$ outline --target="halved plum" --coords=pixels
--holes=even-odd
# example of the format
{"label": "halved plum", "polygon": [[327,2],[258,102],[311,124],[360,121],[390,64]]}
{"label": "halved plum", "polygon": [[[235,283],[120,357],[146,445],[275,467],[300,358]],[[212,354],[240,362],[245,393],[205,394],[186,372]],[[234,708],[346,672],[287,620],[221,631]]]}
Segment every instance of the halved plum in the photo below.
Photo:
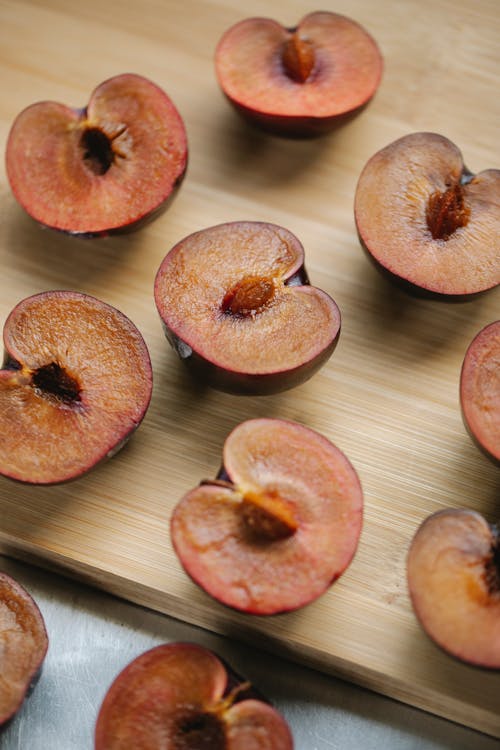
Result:
{"label": "halved plum", "polygon": [[171,643],[158,646],[140,655],[119,674],[106,694],[98,716],[95,734],[95,750],[160,750],[169,748],[176,750],[293,750],[293,740],[289,727],[281,715],[268,703],[249,696],[250,684],[229,679],[227,668],[212,651],[192,643]]}
{"label": "halved plum", "polygon": [[226,31],[217,46],[215,56],[216,75],[224,94],[239,113],[253,123],[270,131],[285,135],[310,136],[327,132],[344,120],[360,111],[374,95],[380,83],[383,65],[381,53],[374,39],[355,21],[335,13],[320,11],[307,14],[296,27],[288,28],[269,18],[249,18],[239,22]]}
{"label": "halved plum", "polygon": [[466,169],[461,152],[451,141],[436,133],[423,132],[410,134],[395,141],[378,152],[368,161],[359,178],[355,198],[355,219],[361,243],[378,269],[410,291],[442,299],[464,299],[497,286],[500,282],[500,256],[498,240],[500,233],[500,169],[489,169],[474,175]]}
{"label": "halved plum", "polygon": [[214,387],[236,393],[265,394],[285,390],[305,381],[325,363],[336,346],[340,331],[340,313],[336,304],[326,293],[310,285],[304,266],[304,250],[297,238],[286,229],[270,223],[242,221],[218,225],[192,234],[181,241],[167,254],[156,275],[154,296],[167,338],[197,378]]}
{"label": "halved plum", "polygon": [[48,647],[48,637],[43,617],[36,603],[23,586],[5,573],[0,572],[0,726],[7,722],[20,708],[44,661]]}
{"label": "halved plum", "polygon": [[150,358],[144,339],[134,324],[123,313],[92,296],[70,291],[51,291],[38,294],[21,301],[9,315],[4,328],[5,359],[0,374],[0,474],[26,483],[51,484],[76,478],[100,461],[116,452],[141,422],[149,405],[152,389],[152,372]]}
{"label": "halved plum", "polygon": [[223,453],[223,469],[218,479],[205,482],[185,495],[175,508],[171,518],[171,538],[175,550],[188,575],[210,595],[225,605],[251,614],[266,615],[297,609],[316,599],[345,571],[355,554],[362,526],[363,495],[357,473],[344,454],[323,436],[307,427],[281,419],[262,418],[244,421],[232,431],[226,440]]}
{"label": "halved plum", "polygon": [[51,101],[42,101],[29,106],[18,115],[10,130],[6,150],[6,168],[13,194],[24,209],[37,221],[46,226],[73,234],[88,236],[102,235],[134,227],[147,218],[152,218],[167,202],[183,178],[187,164],[187,140],[184,124],[174,104],[162,89],[144,77],[131,73],[115,76],[100,84],[94,91],[86,108],[76,109]]}
{"label": "halved plum", "polygon": [[486,326],[477,334],[467,349],[462,366],[460,381],[460,402],[465,425],[476,444],[495,462],[500,463],[500,319]]}
{"label": "halved plum", "polygon": [[416,615],[427,634],[445,651],[459,659],[474,665],[495,669],[500,669],[500,541],[498,529],[489,523],[477,512],[462,508],[439,511],[425,519],[418,529],[411,543],[407,561],[407,571],[409,591]]}

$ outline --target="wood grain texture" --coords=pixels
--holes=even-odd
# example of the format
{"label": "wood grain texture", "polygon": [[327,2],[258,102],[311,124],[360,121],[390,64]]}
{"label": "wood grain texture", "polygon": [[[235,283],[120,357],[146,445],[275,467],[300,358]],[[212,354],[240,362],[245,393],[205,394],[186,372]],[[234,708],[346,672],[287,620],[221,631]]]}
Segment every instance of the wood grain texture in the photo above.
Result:
{"label": "wood grain texture", "polygon": [[[496,0],[397,0],[324,2],[321,9],[345,13],[362,23],[378,40],[386,61],[382,86],[368,109],[346,127],[319,141],[287,141],[261,134],[242,125],[219,92],[213,72],[213,51],[221,33],[245,13],[235,1],[151,0],[146,1],[0,0],[0,66],[3,92],[0,102],[0,138],[3,149],[15,114],[36,100],[53,99],[81,107],[96,84],[115,74],[131,70],[149,77],[169,93],[185,119],[191,149],[187,178],[170,209],[150,226],[127,236],[84,241],[41,229],[16,205],[2,170],[0,188],[1,321],[21,298],[44,289],[67,288],[89,292],[118,307],[140,327],[151,352],[155,379],[153,401],[143,424],[119,455],[75,483],[49,488],[27,487],[0,479],[0,545],[3,551],[67,572],[128,599],[336,674],[500,738],[500,675],[459,664],[435,647],[420,630],[412,613],[406,589],[405,561],[408,544],[420,520],[444,506],[472,506],[493,522],[499,515],[499,472],[470,441],[461,421],[458,398],[459,373],[465,350],[477,331],[499,316],[499,290],[467,303],[449,305],[407,297],[379,277],[358,246],[352,208],[356,179],[369,156],[392,140],[414,130],[433,130],[458,144],[471,171],[497,166],[500,101],[498,95],[500,6]],[[365,521],[358,554],[343,578],[321,599],[301,611],[268,619],[253,619],[220,607],[188,580],[173,554],[168,533],[169,514],[176,501],[202,478],[215,476],[225,435],[239,422],[252,416],[278,416],[302,422],[327,436],[347,454],[360,475],[365,495]],[[152,295],[154,275],[166,252],[184,235],[210,225],[240,219],[271,221],[289,228],[304,243],[310,280],[333,296],[342,310],[343,326],[339,345],[331,360],[311,381],[291,391],[271,397],[239,398],[195,386],[165,342]],[[290,27],[311,8],[304,3],[254,0],[251,14],[272,16]]]}

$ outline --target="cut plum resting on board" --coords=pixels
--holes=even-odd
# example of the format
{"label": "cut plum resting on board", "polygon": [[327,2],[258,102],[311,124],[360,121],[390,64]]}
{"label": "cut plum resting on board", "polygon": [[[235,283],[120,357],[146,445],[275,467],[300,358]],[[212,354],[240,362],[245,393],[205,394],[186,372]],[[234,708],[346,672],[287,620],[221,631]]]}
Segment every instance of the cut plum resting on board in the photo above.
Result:
{"label": "cut plum resting on board", "polygon": [[293,738],[286,722],[276,709],[259,697],[248,682],[244,682],[211,651],[193,643],[179,643],[163,644],[143,653],[130,663],[117,677],[106,694],[97,719],[95,735],[95,750],[131,750],[135,748],[187,750],[293,750]]}
{"label": "cut plum resting on board", "polygon": [[297,238],[286,229],[270,223],[241,221],[219,225],[192,234],[181,241],[167,254],[156,275],[154,296],[167,338],[194,375],[203,383],[228,392],[246,394],[266,394],[282,391],[302,383],[313,375],[328,359],[336,346],[340,331],[340,312],[334,301],[324,292],[310,285],[304,265],[304,250]]}
{"label": "cut plum resting on board", "polygon": [[39,673],[48,648],[48,638],[43,617],[37,605],[31,596],[20,584],[5,573],[0,571],[0,727],[8,721],[19,710],[29,690]]}
{"label": "cut plum resting on board", "polygon": [[459,659],[474,665],[494,669],[500,669],[500,541],[498,529],[490,524],[477,512],[465,509],[446,509],[429,516],[417,530],[410,547],[407,563],[408,586],[414,610],[424,630],[442,649]]}
{"label": "cut plum resting on board", "polygon": [[467,349],[462,366],[460,381],[460,401],[464,423],[472,438],[484,453],[496,463],[500,463],[500,319],[486,326],[477,334]]}
{"label": "cut plum resting on board", "polygon": [[349,565],[356,551],[362,525],[363,495],[357,474],[345,455],[326,438],[307,427],[281,419],[261,418],[243,422],[232,431],[226,440],[223,451],[223,467],[218,479],[205,481],[184,496],[174,509],[171,519],[171,538],[175,551],[188,575],[212,597],[231,608],[255,615],[269,615],[296,609],[311,602],[324,593]]}
{"label": "cut plum resting on board", "polygon": [[450,141],[437,133],[421,132],[404,136],[379,151],[368,161],[359,178],[355,198],[355,219],[361,243],[379,270],[409,291],[442,299],[464,299],[495,287],[500,283],[500,169],[488,169],[474,175],[465,168],[461,151]]}
{"label": "cut plum resting on board", "polygon": [[335,13],[321,11],[308,14],[294,28],[286,28],[275,20],[259,17],[246,19],[236,24],[225,33],[217,45],[215,56],[216,75],[223,92],[238,112],[252,123],[277,134],[293,136],[314,136],[327,132],[359,112],[374,95],[380,83],[383,66],[382,56],[374,39],[355,21]]}
{"label": "cut plum resting on board", "polygon": [[152,372],[149,354],[141,334],[132,322],[115,308],[91,296],[71,291],[51,291],[38,294],[21,301],[9,315],[4,328],[5,357],[0,374],[0,474],[24,482],[36,484],[52,484],[76,478],[119,449],[141,422],[149,405],[152,389]]}
{"label": "cut plum resting on board", "polygon": [[7,174],[14,196],[27,213],[43,225],[75,235],[98,236],[136,227],[162,210],[184,177],[187,164],[187,138],[182,118],[166,93],[151,81],[136,74],[122,74],[109,79],[95,89],[86,108],[75,109],[53,101],[42,101],[29,106],[18,115],[9,133],[6,151]]}

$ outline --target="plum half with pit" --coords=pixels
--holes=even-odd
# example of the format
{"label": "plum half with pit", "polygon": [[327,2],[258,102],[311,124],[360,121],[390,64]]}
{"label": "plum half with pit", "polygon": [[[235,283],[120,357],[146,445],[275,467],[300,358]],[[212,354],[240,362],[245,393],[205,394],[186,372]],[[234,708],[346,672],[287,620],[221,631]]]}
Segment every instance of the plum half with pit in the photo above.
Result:
{"label": "plum half with pit", "polygon": [[366,164],[359,177],[355,197],[355,219],[361,243],[379,270],[409,291],[443,300],[463,300],[493,288],[500,283],[500,169],[488,169],[473,175],[464,165],[463,157],[456,145],[442,135],[430,132],[420,132],[404,136],[377,152]]}
{"label": "plum half with pit", "polygon": [[297,609],[313,601],[325,592],[349,566],[357,548],[362,525],[363,497],[358,475],[346,456],[326,438],[310,428],[287,420],[272,418],[257,418],[240,423],[226,439],[223,451],[223,468],[217,479],[203,482],[184,496],[176,506],[171,517],[171,538],[176,553],[188,575],[212,597],[231,608],[255,615],[269,615]]}
{"label": "plum half with pit", "polygon": [[216,75],[222,90],[236,110],[252,123],[274,133],[291,136],[312,136],[326,133],[360,111],[375,94],[382,76],[383,62],[379,48],[372,36],[356,22],[340,14],[324,11],[307,14],[295,27],[287,28],[273,19],[258,17],[242,20],[226,31],[217,45],[215,56]]}
{"label": "plum half with pit", "polygon": [[94,90],[86,107],[79,110],[54,101],[37,102],[23,110],[16,118],[9,133],[6,150],[7,174],[14,196],[27,213],[43,225],[75,235],[98,236],[135,228],[164,209],[183,179],[187,164],[187,139],[184,123],[173,102],[162,89],[149,80],[136,74],[126,73],[106,80]]}
{"label": "plum half with pit", "polygon": [[36,680],[48,650],[48,638],[44,619],[36,602],[21,584],[5,573],[0,571],[0,726],[4,725],[20,708],[30,688]]}
{"label": "plum half with pit", "polygon": [[500,465],[500,319],[484,327],[474,338],[467,349],[462,366],[460,380],[460,402],[464,423],[471,437],[489,458]]}
{"label": "plum half with pit", "polygon": [[327,361],[336,346],[340,331],[340,311],[329,295],[310,284],[304,266],[304,250],[298,239],[289,231],[279,226],[263,222],[240,221],[218,225],[194,233],[182,240],[167,254],[156,275],[154,296],[167,338],[194,375],[202,382],[227,392],[247,394],[267,394],[285,390],[306,381]]}
{"label": "plum half with pit", "polygon": [[47,291],[29,297],[18,303],[7,319],[4,329],[5,358],[0,374],[0,474],[26,483],[52,484],[76,478],[119,449],[141,422],[149,406],[152,389],[152,369],[148,350],[142,335],[129,318],[112,306],[92,296],[72,291]]}
{"label": "plum half with pit", "polygon": [[426,518],[416,531],[409,550],[407,561],[407,574],[409,591],[414,611],[424,630],[444,651],[465,662],[490,669],[500,669],[500,539],[497,527],[489,523],[478,512],[463,508],[450,508],[435,513]]}
{"label": "plum half with pit", "polygon": [[279,712],[261,698],[253,698],[253,690],[249,682],[241,682],[213,652],[197,644],[180,642],[159,645],[139,655],[119,674],[109,689],[100,708],[95,731],[95,750],[168,750],[258,750],[293,750],[293,739],[288,725]]}

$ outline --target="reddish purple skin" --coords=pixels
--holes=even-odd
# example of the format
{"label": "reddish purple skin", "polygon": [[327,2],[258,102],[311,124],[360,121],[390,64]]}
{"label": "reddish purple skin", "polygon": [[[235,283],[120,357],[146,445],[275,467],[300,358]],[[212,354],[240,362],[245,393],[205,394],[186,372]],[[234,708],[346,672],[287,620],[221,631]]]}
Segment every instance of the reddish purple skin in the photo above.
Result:
{"label": "reddish purple skin", "polygon": [[231,99],[225,94],[226,98],[235,110],[246,122],[259,129],[274,135],[292,139],[302,139],[322,137],[347,124],[365,109],[369,102],[368,101],[351,111],[344,114],[321,118],[310,116],[299,117],[295,116],[275,115],[266,114],[245,106]]}
{"label": "reddish purple skin", "polygon": [[186,345],[164,326],[166,338],[177,352],[188,370],[197,381],[204,383],[218,390],[236,395],[270,395],[291,389],[305,382],[317,372],[330,357],[337,345],[340,334],[340,328],[336,336],[328,347],[323,350],[317,357],[293,369],[267,374],[248,374],[227,370],[210,362],[189,348],[190,353],[186,353]]}
{"label": "reddish purple skin", "polygon": [[492,290],[490,289],[485,289],[468,294],[448,294],[431,290],[415,284],[399,276],[388,269],[381,263],[374,256],[366,245],[362,237],[358,231],[358,236],[360,244],[367,257],[371,262],[373,266],[381,275],[385,279],[406,293],[416,298],[426,299],[439,302],[452,303],[461,303],[475,300]]}

